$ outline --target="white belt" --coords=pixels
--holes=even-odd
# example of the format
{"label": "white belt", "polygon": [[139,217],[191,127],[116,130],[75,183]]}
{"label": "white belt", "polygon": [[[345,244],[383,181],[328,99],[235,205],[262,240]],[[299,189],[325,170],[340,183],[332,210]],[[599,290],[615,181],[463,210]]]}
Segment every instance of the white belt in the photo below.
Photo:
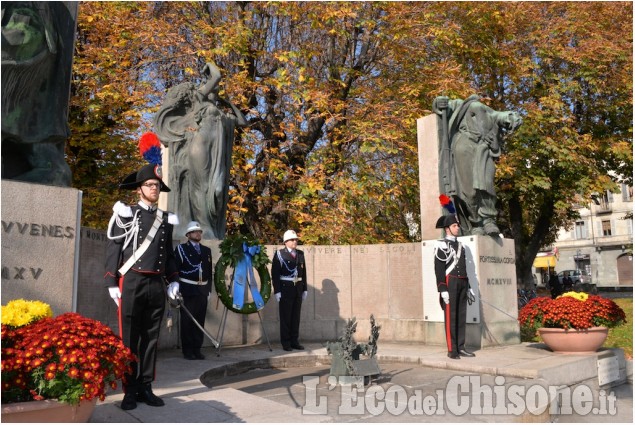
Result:
{"label": "white belt", "polygon": [[290,281],[296,283],[302,281],[302,278],[298,277],[294,278],[295,277],[280,277],[280,280],[286,281]]}
{"label": "white belt", "polygon": [[197,285],[206,285],[207,283],[207,281],[195,281],[187,279],[180,277],[182,278],[179,278],[181,282]]}

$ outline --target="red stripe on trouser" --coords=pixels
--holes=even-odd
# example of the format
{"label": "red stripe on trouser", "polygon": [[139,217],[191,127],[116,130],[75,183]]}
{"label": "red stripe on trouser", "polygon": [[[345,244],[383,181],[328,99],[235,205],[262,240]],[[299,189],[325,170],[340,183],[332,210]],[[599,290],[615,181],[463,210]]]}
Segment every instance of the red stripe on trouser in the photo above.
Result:
{"label": "red stripe on trouser", "polygon": [[[123,339],[122,320],[122,316],[121,314],[122,310],[121,308],[122,300],[120,297],[117,312],[118,318],[119,332],[119,336]],[[124,276],[120,276],[119,281],[119,286],[120,294],[123,294],[123,282]]]}
{"label": "red stripe on trouser", "polygon": [[[445,325],[446,341],[449,353],[453,351],[452,342],[451,319],[451,303],[446,303],[444,307],[445,319]],[[446,275],[446,285],[449,291],[450,286],[449,281],[449,275]]]}
{"label": "red stripe on trouser", "polygon": [[451,314],[450,310],[451,306],[450,304],[445,304],[444,308],[445,316],[445,327],[446,341],[449,353],[453,351],[452,344],[452,336],[450,326],[451,318]]}

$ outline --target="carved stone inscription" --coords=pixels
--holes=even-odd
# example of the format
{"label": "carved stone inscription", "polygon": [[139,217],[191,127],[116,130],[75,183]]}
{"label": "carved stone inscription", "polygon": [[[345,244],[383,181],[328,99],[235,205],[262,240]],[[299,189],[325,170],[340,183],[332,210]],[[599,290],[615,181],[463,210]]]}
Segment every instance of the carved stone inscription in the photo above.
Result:
{"label": "carved stone inscription", "polygon": [[74,310],[76,300],[74,288],[75,276],[76,252],[78,248],[79,209],[81,204],[81,192],[75,189],[48,186],[3,180],[2,187],[2,214],[1,221],[2,243],[2,263],[1,267],[2,289],[2,305],[13,299],[20,298],[43,301],[50,304],[55,314]]}
{"label": "carved stone inscription", "polygon": [[[5,238],[12,236],[65,238],[72,239],[75,237],[75,228],[71,226],[66,226],[51,224],[30,223],[9,221],[2,220],[2,237]],[[42,267],[24,267],[17,265],[5,265],[3,261],[1,275],[3,280],[35,280],[39,279],[43,271]]]}

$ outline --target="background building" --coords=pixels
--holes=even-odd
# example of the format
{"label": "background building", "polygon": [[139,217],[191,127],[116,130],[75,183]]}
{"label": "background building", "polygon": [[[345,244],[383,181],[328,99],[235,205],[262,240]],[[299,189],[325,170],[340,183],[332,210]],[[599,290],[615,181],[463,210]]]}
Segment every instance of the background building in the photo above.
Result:
{"label": "background building", "polygon": [[593,201],[588,207],[579,206],[580,217],[575,223],[571,230],[560,229],[557,241],[546,251],[537,256],[534,265],[537,282],[542,282],[542,273],[547,270],[539,267],[554,263],[556,272],[566,270],[582,270],[591,276],[592,283],[600,287],[633,287],[633,234],[632,201],[633,187],[622,184],[620,193],[606,192],[593,197]]}

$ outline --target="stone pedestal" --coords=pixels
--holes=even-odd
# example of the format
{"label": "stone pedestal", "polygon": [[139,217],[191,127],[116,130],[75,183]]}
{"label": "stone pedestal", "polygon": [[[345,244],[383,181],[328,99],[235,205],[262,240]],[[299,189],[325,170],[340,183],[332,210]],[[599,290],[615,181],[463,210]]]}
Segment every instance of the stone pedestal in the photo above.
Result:
{"label": "stone pedestal", "polygon": [[[468,274],[471,287],[476,295],[476,302],[468,306],[467,314],[466,343],[469,347],[478,349],[492,346],[516,344],[520,343],[520,334],[517,319],[517,286],[515,266],[514,241],[510,239],[493,238],[488,236],[467,236],[458,238],[465,245]],[[445,344],[443,312],[440,306],[434,271],[434,239],[422,242],[423,309],[424,321],[426,329],[426,342],[432,344]]]}
{"label": "stone pedestal", "polygon": [[443,214],[439,199],[439,151],[437,116],[433,114],[417,120],[418,153],[420,196],[421,234],[422,240],[434,239],[441,236],[439,229],[435,229],[436,220]]}
{"label": "stone pedestal", "polygon": [[1,193],[2,205],[2,304],[15,299],[39,300],[50,304],[55,315],[77,310],[77,276],[82,192],[76,189],[3,180]]}

